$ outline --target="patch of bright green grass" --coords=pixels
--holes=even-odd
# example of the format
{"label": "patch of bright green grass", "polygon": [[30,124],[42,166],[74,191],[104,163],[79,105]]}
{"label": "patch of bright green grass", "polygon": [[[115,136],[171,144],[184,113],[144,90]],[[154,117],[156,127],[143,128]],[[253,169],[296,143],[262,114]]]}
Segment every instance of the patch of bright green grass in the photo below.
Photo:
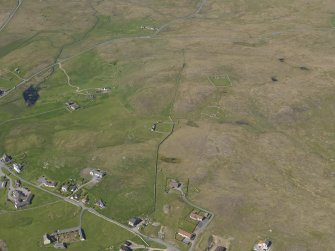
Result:
{"label": "patch of bright green grass", "polygon": [[332,27],[335,27],[335,16],[333,17],[332,17],[331,21]]}
{"label": "patch of bright green grass", "polygon": [[202,112],[202,117],[208,119],[212,120],[217,121],[220,123],[224,122],[226,118],[226,115],[223,109],[219,107],[215,106],[207,106]]}
{"label": "patch of bright green grass", "polygon": [[153,21],[148,19],[132,20],[127,20],[121,19],[117,17],[105,16],[98,16],[97,22],[93,29],[87,34],[87,37],[108,37],[106,36],[112,37],[124,35],[131,35],[139,33],[143,34],[148,33],[148,30],[141,29],[141,25],[149,25],[153,23]]}
{"label": "patch of bright green grass", "polygon": [[135,156],[130,159],[126,159],[116,167],[113,170],[113,172],[106,176],[102,182],[96,187],[89,192],[93,195],[93,198],[100,199],[103,199],[106,203],[108,207],[100,211],[102,213],[116,219],[121,220],[125,225],[131,217],[138,216],[147,215],[151,213],[153,209],[154,195],[153,191],[154,177],[154,156],[151,158],[144,158],[140,156]]}
{"label": "patch of bright green grass", "polygon": [[232,86],[231,81],[228,75],[215,75],[217,76],[213,76],[209,77],[210,81],[216,86],[221,87],[227,87]]}
{"label": "patch of bright green grass", "polygon": [[34,251],[45,250],[42,244],[42,236],[46,233],[51,233],[58,229],[60,229],[77,226],[79,222],[79,209],[68,203],[60,202],[45,207],[37,208],[33,210],[21,210],[0,214],[0,219],[1,223],[0,230],[0,235],[3,240],[5,240],[10,250],[23,251]]}
{"label": "patch of bright green grass", "polygon": [[140,245],[144,244],[141,239],[129,232],[88,212],[85,212],[83,216],[83,228],[88,239],[84,242],[75,243],[70,246],[71,250],[85,251],[94,250],[105,250],[110,247],[114,247],[113,251],[114,250],[118,250],[125,240],[130,240]]}

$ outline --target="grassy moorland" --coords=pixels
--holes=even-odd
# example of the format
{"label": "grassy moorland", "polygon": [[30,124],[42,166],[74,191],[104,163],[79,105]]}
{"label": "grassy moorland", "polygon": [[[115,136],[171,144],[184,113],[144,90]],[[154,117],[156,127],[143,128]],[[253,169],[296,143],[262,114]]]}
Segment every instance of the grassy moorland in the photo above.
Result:
{"label": "grassy moorland", "polygon": [[[191,16],[202,2],[194,0],[166,1],[162,0],[124,1],[43,1],[25,1],[11,21],[0,34],[0,89],[13,90],[6,96],[0,98],[0,153],[7,152],[26,165],[21,177],[34,182],[41,174],[61,184],[70,179],[81,180],[85,169],[94,167],[107,171],[106,177],[94,187],[86,188],[92,202],[101,198],[108,206],[98,212],[124,223],[132,216],[149,216],[155,223],[142,231],[155,237],[163,225],[166,239],[173,242],[178,227],[191,231],[193,226],[185,219],[192,208],[186,205],[177,193],[165,193],[166,179],[172,177],[189,183],[189,197],[196,203],[214,212],[216,216],[194,250],[204,250],[213,234],[226,241],[232,251],[249,250],[259,238],[272,238],[276,250],[306,251],[319,249],[333,251],[335,246],[333,235],[334,223],[328,216],[334,214],[333,200],[334,162],[334,63],[334,14],[330,11],[333,6],[331,0],[306,4],[301,0],[285,1],[208,0],[198,14]],[[40,244],[42,233],[78,224],[78,209],[68,204],[60,202],[33,209],[55,200],[34,189],[36,196],[28,211],[13,212],[12,206],[6,202],[4,190],[0,193],[0,234],[0,239],[6,241],[10,250],[46,250]],[[123,240],[133,237],[112,225],[86,212],[83,217],[83,227],[87,233],[88,241],[71,245],[69,250],[103,250],[111,246],[118,247]],[[15,5],[15,1],[0,0],[0,23]],[[171,130],[171,119],[176,122],[175,131],[161,146],[156,177],[156,148]],[[27,106],[24,93],[30,87],[38,93],[34,104]],[[63,103],[72,100],[82,107],[77,111],[69,112]],[[110,87],[111,92],[103,94],[95,90],[104,87]],[[156,133],[150,130],[155,122],[167,122],[158,124]],[[151,29],[167,24],[160,32]],[[30,232],[28,244],[23,237]],[[188,249],[177,241],[183,251]],[[23,238],[14,239],[16,232]]]}

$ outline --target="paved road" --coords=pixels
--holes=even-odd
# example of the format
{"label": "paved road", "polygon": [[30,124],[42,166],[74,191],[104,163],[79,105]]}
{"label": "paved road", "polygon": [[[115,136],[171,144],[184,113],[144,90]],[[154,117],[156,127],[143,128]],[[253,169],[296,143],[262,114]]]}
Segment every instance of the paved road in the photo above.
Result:
{"label": "paved road", "polygon": [[4,29],[15,15],[18,10],[20,7],[23,1],[24,0],[17,0],[17,5],[9,15],[8,17],[5,21],[0,27],[0,32]]}

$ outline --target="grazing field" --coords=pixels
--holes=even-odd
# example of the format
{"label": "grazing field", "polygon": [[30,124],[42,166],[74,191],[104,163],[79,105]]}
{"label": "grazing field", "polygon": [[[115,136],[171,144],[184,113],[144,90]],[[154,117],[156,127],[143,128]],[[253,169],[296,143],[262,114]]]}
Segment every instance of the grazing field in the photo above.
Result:
{"label": "grazing field", "polygon": [[[63,229],[78,226],[80,213],[78,208],[77,208],[62,201],[34,209],[4,212],[0,211],[1,226],[0,233],[2,238],[5,239],[9,250],[45,250],[49,248],[43,247],[42,236],[46,233],[51,233],[59,229]],[[137,243],[142,244],[141,240],[135,237],[131,234],[99,218],[88,213],[84,213],[82,221],[83,221],[82,227],[89,238],[85,241],[72,243],[68,246],[73,250],[99,250],[111,247],[118,247],[125,239],[131,239]],[[29,234],[29,238],[25,237]],[[40,194],[35,195],[39,196]]]}
{"label": "grazing field", "polygon": [[[11,212],[0,212],[1,225],[0,232],[1,236],[6,242],[9,250],[44,250],[42,242],[42,236],[48,232],[50,233],[58,229],[76,226],[79,222],[79,213],[78,208],[75,207],[63,202],[53,204],[43,207],[37,208],[33,210],[22,210]],[[28,234],[30,238],[26,238]]]}
{"label": "grazing field", "polygon": [[[334,3],[330,0],[313,1],[228,0],[58,1],[23,1],[15,13],[16,0],[0,0],[0,63],[0,90],[7,93],[0,97],[0,154],[7,152],[24,165],[21,177],[37,185],[37,178],[43,175],[58,183],[59,187],[51,190],[59,194],[60,185],[72,179],[80,185],[88,179],[82,172],[94,167],[105,171],[106,175],[97,185],[85,187],[91,206],[100,198],[107,204],[97,212],[126,225],[131,217],[138,216],[151,219],[149,225],[140,231],[154,238],[163,233],[165,241],[173,243],[181,250],[188,250],[187,246],[174,239],[179,227],[192,232],[194,225],[185,219],[194,207],[185,203],[178,191],[166,192],[166,180],[173,177],[186,185],[188,198],[196,204],[213,212],[216,216],[194,245],[194,250],[205,250],[212,238],[227,242],[231,251],[250,250],[258,239],[268,238],[273,241],[273,250],[303,251],[314,250],[334,251],[335,247],[334,234],[334,157],[335,147],[334,126],[335,32]],[[47,250],[41,245],[43,233],[79,225],[80,209],[32,187],[35,197],[26,210],[16,210],[6,199],[5,190],[0,190],[0,239],[6,242],[9,250],[26,251]],[[142,244],[136,236],[86,211],[81,219],[88,241],[70,244],[69,250],[117,250],[126,238]],[[81,108],[72,111],[66,107],[65,102],[75,102]],[[8,24],[4,25],[10,13],[14,13]]]}

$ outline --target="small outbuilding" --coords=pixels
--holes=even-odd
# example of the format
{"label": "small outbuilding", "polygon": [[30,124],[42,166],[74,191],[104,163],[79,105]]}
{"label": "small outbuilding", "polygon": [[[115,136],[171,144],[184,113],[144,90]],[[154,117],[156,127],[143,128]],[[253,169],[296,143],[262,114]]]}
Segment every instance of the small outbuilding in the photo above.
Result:
{"label": "small outbuilding", "polygon": [[255,245],[253,250],[256,251],[269,251],[271,249],[272,243],[270,240],[262,240],[260,241],[256,244]]}
{"label": "small outbuilding", "polygon": [[180,189],[182,185],[182,183],[176,180],[173,179],[171,180],[169,185],[170,189]]}
{"label": "small outbuilding", "polygon": [[43,235],[43,244],[46,245],[51,244],[51,240],[48,234],[44,234],[46,235]]}
{"label": "small outbuilding", "polygon": [[52,181],[48,180],[49,179],[44,176],[42,176],[37,179],[37,180],[40,184],[45,186],[46,187],[52,188],[56,187],[57,183],[57,182]]}
{"label": "small outbuilding", "polygon": [[17,179],[16,181],[15,179],[14,186],[16,188],[17,188],[21,186],[21,181]]}
{"label": "small outbuilding", "polygon": [[99,207],[100,209],[104,209],[106,206],[105,202],[102,200],[100,199],[96,201],[95,205]]}
{"label": "small outbuilding", "polygon": [[74,111],[79,109],[80,107],[77,103],[70,101],[66,102],[65,104],[70,111]]}
{"label": "small outbuilding", "polygon": [[5,153],[4,153],[1,159],[1,161],[5,163],[9,163],[12,162],[12,157],[9,155]]}
{"label": "small outbuilding", "polygon": [[61,192],[68,192],[69,186],[66,184],[61,187]]}
{"label": "small outbuilding", "polygon": [[4,181],[0,181],[0,189],[2,189],[6,188],[7,182],[6,180],[2,180]]}
{"label": "small outbuilding", "polygon": [[133,243],[128,240],[127,239],[124,243],[124,245],[129,246],[133,245],[131,244]]}
{"label": "small outbuilding", "polygon": [[105,172],[100,170],[101,169],[94,169],[90,170],[90,175],[93,177],[100,179],[102,179],[106,174]]}
{"label": "small outbuilding", "polygon": [[130,219],[128,223],[131,227],[135,227],[142,222],[142,219],[138,217],[134,217]]}
{"label": "small outbuilding", "polygon": [[120,251],[131,251],[134,250],[130,247],[126,245],[122,245],[120,248]]}

